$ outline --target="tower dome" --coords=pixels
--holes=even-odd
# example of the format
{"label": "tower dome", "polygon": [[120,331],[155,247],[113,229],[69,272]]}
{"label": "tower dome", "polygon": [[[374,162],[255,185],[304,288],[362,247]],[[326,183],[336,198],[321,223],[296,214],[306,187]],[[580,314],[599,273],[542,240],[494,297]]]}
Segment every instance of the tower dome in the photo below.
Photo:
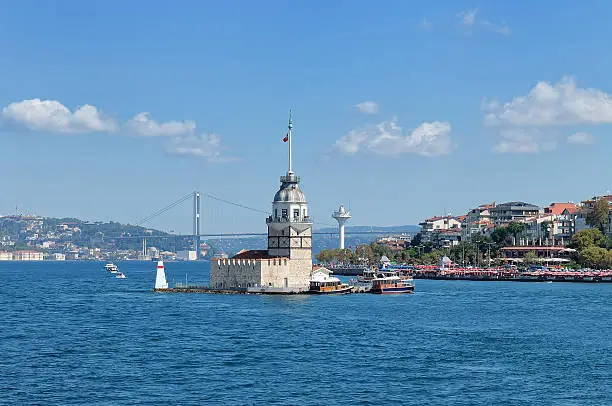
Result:
{"label": "tower dome", "polygon": [[280,202],[297,203],[307,203],[306,198],[304,192],[300,189],[299,184],[299,177],[292,175],[286,176],[281,176],[281,185],[279,189],[275,194],[273,202],[276,203]]}

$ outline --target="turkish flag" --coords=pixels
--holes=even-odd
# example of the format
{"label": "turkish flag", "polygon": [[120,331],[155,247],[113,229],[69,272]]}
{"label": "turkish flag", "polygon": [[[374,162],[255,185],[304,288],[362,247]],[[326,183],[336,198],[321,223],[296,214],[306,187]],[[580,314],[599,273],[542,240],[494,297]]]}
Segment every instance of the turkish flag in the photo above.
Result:
{"label": "turkish flag", "polygon": [[288,132],[284,138],[283,137],[283,142],[287,142],[289,139],[289,135]]}

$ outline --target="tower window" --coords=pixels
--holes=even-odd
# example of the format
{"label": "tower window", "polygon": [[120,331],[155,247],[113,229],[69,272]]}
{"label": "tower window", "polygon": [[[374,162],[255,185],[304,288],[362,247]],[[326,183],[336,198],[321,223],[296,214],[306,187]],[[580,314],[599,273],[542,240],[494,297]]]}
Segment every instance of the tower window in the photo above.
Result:
{"label": "tower window", "polygon": [[300,211],[298,210],[300,209],[294,209],[294,214],[293,212],[294,218],[299,218]]}
{"label": "tower window", "polygon": [[286,209],[282,209],[282,216],[283,218],[287,218],[288,216],[288,210]]}
{"label": "tower window", "polygon": [[275,218],[278,218],[278,209],[275,209]]}

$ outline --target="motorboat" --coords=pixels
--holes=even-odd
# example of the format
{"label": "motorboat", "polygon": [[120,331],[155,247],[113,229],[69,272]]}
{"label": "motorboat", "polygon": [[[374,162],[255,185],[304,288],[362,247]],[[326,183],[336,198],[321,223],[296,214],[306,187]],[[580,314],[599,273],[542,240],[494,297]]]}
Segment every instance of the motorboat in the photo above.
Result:
{"label": "motorboat", "polygon": [[401,293],[412,293],[414,290],[414,284],[411,284],[412,280],[400,275],[396,272],[387,271],[383,272],[379,271],[376,276],[372,280],[372,286],[369,292],[378,294]]}
{"label": "motorboat", "polygon": [[127,278],[126,275],[121,272],[117,272],[116,277],[116,278],[123,279]]}
{"label": "motorboat", "polygon": [[311,278],[309,286],[309,292],[315,294],[345,294],[353,292],[353,286],[342,282],[338,277],[331,276],[331,271],[325,268],[321,267],[316,269]]}
{"label": "motorboat", "polygon": [[118,268],[115,264],[111,263],[107,263],[104,268],[109,272],[113,274],[115,274],[119,273],[119,269]]}
{"label": "motorboat", "polygon": [[372,281],[376,276],[376,270],[371,268],[366,268],[368,269],[364,269],[362,274],[357,276],[357,281],[362,284],[370,284]]}

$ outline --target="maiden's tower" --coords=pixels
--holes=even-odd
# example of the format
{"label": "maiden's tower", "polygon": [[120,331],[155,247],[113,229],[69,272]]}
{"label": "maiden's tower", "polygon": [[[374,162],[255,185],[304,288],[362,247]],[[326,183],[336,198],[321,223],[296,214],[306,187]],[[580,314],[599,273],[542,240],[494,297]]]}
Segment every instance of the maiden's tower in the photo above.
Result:
{"label": "maiden's tower", "polygon": [[288,169],[286,175],[280,177],[280,186],[273,199],[271,215],[266,219],[268,229],[267,250],[255,250],[243,251],[230,258],[212,258],[211,265],[210,288],[232,288],[257,292],[282,293],[290,293],[308,290],[312,269],[312,221],[309,214],[307,201],[304,193],[300,187],[300,178],[292,171],[292,120],[290,115],[288,132],[283,141],[288,142]]}

